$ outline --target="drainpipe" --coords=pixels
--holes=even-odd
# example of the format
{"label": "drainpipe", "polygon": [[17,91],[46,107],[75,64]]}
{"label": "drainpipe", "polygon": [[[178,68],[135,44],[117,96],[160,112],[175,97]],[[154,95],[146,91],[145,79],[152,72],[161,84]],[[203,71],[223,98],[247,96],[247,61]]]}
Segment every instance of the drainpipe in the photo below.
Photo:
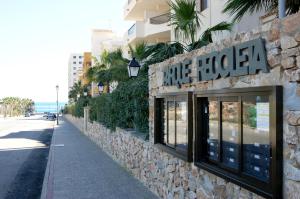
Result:
{"label": "drainpipe", "polygon": [[278,3],[278,8],[279,18],[281,19],[285,17],[286,13],[286,0],[279,0]]}

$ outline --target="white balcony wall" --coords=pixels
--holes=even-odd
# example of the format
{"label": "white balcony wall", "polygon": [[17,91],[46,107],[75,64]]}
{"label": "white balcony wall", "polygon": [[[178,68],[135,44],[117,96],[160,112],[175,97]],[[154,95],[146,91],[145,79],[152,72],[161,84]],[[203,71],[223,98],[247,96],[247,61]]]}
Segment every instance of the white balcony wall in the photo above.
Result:
{"label": "white balcony wall", "polygon": [[151,11],[159,13],[163,13],[169,10],[168,1],[169,0],[127,0],[124,6],[124,18],[125,20],[142,21],[146,19],[145,16],[145,11]]}
{"label": "white balcony wall", "polygon": [[168,22],[161,24],[151,24],[150,20],[149,18],[145,24],[145,37],[146,37],[156,34],[165,32],[170,31],[171,31],[171,27],[167,25],[169,24]]}
{"label": "white balcony wall", "polygon": [[128,43],[130,43],[138,39],[143,38],[145,34],[144,29],[144,22],[141,22],[137,21],[132,27],[128,29],[127,33],[125,33],[126,37],[127,44]]}

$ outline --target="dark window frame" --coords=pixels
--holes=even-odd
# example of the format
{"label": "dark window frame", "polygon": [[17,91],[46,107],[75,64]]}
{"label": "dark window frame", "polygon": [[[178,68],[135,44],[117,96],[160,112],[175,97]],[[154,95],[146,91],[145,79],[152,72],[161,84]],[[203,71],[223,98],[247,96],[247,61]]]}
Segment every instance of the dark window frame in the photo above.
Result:
{"label": "dark window frame", "polygon": [[199,0],[200,2],[200,12],[201,12],[207,9],[208,8],[208,4],[209,4],[208,0]]}
{"label": "dark window frame", "polygon": [[[180,93],[175,93],[161,94],[154,97],[154,142],[155,146],[163,150],[164,151],[173,155],[188,162],[192,162],[193,158],[193,101],[192,103],[193,97],[193,93],[191,92],[182,92]],[[186,111],[187,117],[187,150],[184,150],[184,151],[179,148],[173,148],[163,143],[163,134],[161,126],[163,124],[161,119],[162,117],[163,111],[166,111],[162,105],[162,101],[167,99],[174,99],[174,103],[176,101],[181,101],[179,102],[186,101],[187,103],[187,113]],[[176,132],[175,135],[175,140],[177,139],[176,136]],[[176,130],[176,126],[175,124],[175,128]]]}
{"label": "dark window frame", "polygon": [[[282,196],[282,136],[283,109],[282,104],[283,97],[282,96],[282,86],[268,86],[266,87],[258,87],[235,89],[225,89],[210,91],[196,92],[194,96],[194,114],[195,138],[194,143],[195,147],[194,156],[194,161],[195,165],[212,173],[258,194],[268,198],[281,198]],[[240,139],[242,139],[243,134],[241,129],[243,124],[240,118],[242,117],[242,97],[248,96],[252,96],[257,95],[269,96],[270,112],[270,123],[269,138],[272,152],[271,156],[272,158],[270,162],[270,177],[269,182],[263,182],[241,173],[241,166],[239,166],[239,172],[230,171],[230,169],[224,169],[204,159],[206,150],[203,145],[206,135],[203,122],[203,117],[201,107],[201,99],[203,100],[208,97],[225,97],[229,96],[234,97],[238,97],[239,105],[239,131],[241,132]],[[239,148],[240,155],[239,156],[240,164],[243,165],[242,160],[243,150]]]}

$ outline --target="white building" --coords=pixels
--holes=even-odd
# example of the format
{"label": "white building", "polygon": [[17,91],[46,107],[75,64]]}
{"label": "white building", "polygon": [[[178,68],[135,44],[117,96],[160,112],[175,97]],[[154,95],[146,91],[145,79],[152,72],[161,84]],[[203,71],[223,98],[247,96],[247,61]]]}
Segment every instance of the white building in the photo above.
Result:
{"label": "white building", "polygon": [[[170,25],[168,14],[170,11],[169,0],[127,0],[124,6],[124,20],[134,21],[134,24],[126,32],[124,36],[127,44],[135,44],[135,43],[143,40],[150,44],[154,43],[172,41],[176,41],[174,30]],[[197,38],[208,28],[214,26],[223,21],[230,22],[232,21],[233,17],[223,13],[222,11],[224,8],[227,0],[196,0],[197,11],[200,13],[199,17],[201,22],[201,26],[197,33],[198,33]],[[260,12],[250,15],[244,16],[240,22],[235,24],[232,31],[233,33],[251,30],[259,25],[260,21],[260,16],[264,16],[264,12]],[[230,33],[226,33],[213,38],[216,40],[222,39]]]}
{"label": "white building", "polygon": [[168,4],[168,0],[128,0],[124,6],[124,19],[130,21],[134,21],[134,23],[125,33],[124,37],[127,44],[133,45],[140,41],[144,41],[150,44],[161,42],[166,42],[171,40],[171,28],[169,25],[169,17],[170,8]]}
{"label": "white building", "polygon": [[74,83],[78,82],[79,80],[80,75],[82,75],[83,69],[83,54],[81,53],[72,53],[70,56],[68,66],[68,92],[73,87]]}

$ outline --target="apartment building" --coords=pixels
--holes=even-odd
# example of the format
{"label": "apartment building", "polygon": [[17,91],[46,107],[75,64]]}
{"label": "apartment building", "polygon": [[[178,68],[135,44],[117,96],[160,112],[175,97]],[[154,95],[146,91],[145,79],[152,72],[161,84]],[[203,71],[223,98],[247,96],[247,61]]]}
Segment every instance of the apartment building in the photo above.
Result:
{"label": "apartment building", "polygon": [[[133,44],[143,40],[149,43],[153,43],[171,41],[175,41],[174,29],[169,25],[169,13],[170,11],[169,0],[154,0],[150,1],[146,0],[128,0],[124,6],[124,19],[134,21],[134,23],[125,34],[124,37],[127,44]],[[198,37],[208,28],[218,24],[223,21],[231,22],[233,17],[223,13],[222,12],[227,1],[225,0],[196,0],[196,9],[200,12],[201,27],[198,31]],[[265,14],[263,12],[259,12],[244,17],[240,22],[235,24],[232,32],[241,32],[250,30],[258,26],[260,22],[259,17]],[[214,40],[222,39],[230,34],[228,33],[215,35]]]}
{"label": "apartment building", "polygon": [[74,84],[80,80],[79,77],[82,75],[83,71],[83,54],[81,53],[72,53],[69,58],[68,69],[68,92],[72,88]]}
{"label": "apartment building", "polygon": [[[94,59],[100,60],[101,55],[105,50],[108,51],[112,51],[117,49],[118,48],[123,48],[124,46],[124,42],[123,38],[119,36],[114,32],[112,30],[100,29],[94,29],[93,31],[92,29],[91,42],[91,52],[92,66],[94,66],[96,60]],[[91,88],[91,94],[93,97],[99,95],[98,84],[99,83],[93,82],[92,81]]]}
{"label": "apartment building", "polygon": [[127,44],[133,45],[140,41],[144,41],[151,44],[151,43],[166,42],[171,40],[171,28],[168,24],[169,20],[169,11],[170,9],[168,4],[168,0],[128,0],[124,6],[124,19],[130,21],[134,21],[134,24],[125,32],[124,38]]}

